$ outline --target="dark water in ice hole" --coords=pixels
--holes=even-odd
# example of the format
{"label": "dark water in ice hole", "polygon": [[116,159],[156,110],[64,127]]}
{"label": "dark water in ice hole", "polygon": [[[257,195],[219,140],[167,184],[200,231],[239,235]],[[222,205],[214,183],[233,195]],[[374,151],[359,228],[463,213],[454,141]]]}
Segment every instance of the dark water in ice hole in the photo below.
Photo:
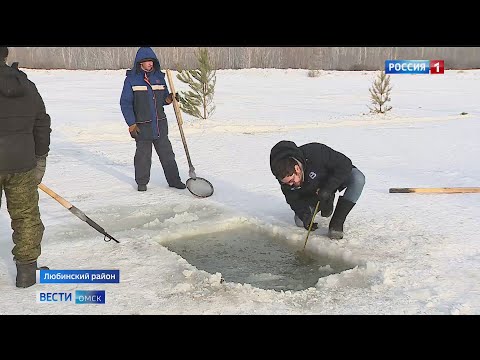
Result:
{"label": "dark water in ice hole", "polygon": [[246,283],[261,289],[286,290],[300,291],[315,286],[319,278],[355,267],[350,264],[345,264],[341,259],[321,258],[316,255],[314,259],[302,251],[303,243],[298,249],[286,244],[285,240],[251,226],[232,230],[181,238],[166,242],[161,242],[163,246],[176,253],[198,269],[213,274],[219,272],[227,282]]}

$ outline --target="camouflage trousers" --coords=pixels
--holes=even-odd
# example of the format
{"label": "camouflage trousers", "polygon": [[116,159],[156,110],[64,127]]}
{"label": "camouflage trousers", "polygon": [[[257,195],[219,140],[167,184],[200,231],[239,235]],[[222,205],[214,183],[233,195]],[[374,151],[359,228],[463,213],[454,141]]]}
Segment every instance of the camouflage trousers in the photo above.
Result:
{"label": "camouflage trousers", "polygon": [[39,200],[38,188],[36,182],[34,169],[27,172],[4,175],[0,175],[0,208],[2,204],[2,190],[5,194],[7,207],[11,221],[11,227],[13,231],[12,237],[14,245],[12,252],[14,261],[20,263],[28,263],[37,260],[41,253],[41,243],[45,229],[40,217],[40,213],[38,204]]}

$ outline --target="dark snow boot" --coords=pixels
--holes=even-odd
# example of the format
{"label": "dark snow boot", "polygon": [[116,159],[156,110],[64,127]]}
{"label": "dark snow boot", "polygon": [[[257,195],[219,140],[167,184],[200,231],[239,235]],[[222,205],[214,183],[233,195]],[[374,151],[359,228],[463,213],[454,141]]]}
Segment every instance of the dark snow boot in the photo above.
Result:
{"label": "dark snow boot", "polygon": [[169,187],[173,187],[179,189],[185,189],[186,187],[186,185],[181,181],[179,180],[177,181],[170,184],[169,183]]}
{"label": "dark snow boot", "polygon": [[343,238],[343,226],[347,216],[355,205],[356,204],[348,200],[344,199],[344,197],[339,197],[337,204],[329,225],[329,230],[328,235],[330,239],[338,240]]}
{"label": "dark snow boot", "polygon": [[48,270],[49,268],[44,266],[39,268],[37,266],[37,261],[29,263],[16,263],[17,272],[16,281],[16,287],[22,288],[26,288],[31,286],[36,283],[36,270],[43,269]]}

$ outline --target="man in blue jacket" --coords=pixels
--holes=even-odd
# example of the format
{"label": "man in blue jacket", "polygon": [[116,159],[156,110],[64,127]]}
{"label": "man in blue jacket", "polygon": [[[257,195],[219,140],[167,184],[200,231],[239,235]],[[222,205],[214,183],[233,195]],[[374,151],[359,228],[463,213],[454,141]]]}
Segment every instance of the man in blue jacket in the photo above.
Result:
{"label": "man in blue jacket", "polygon": [[161,71],[159,59],[150,47],[140,47],[137,52],[132,69],[127,70],[123,88],[120,99],[121,111],[128,126],[131,137],[136,140],[136,151],[134,159],[135,175],[135,180],[138,186],[138,191],[146,191],[149,182],[152,159],[152,144],[155,149],[163,169],[168,185],[178,189],[186,189],[185,185],[181,180],[171,143],[168,137],[168,122],[163,106],[173,103],[173,94],[169,92],[165,79],[165,74]]}
{"label": "man in blue jacket", "polygon": [[[279,142],[271,149],[270,158],[271,171],[281,185],[281,190],[291,208],[295,214],[294,219],[297,226],[302,226],[309,229],[317,202],[320,202],[319,210],[322,217],[328,217],[332,215],[329,225],[328,236],[332,239],[343,239],[344,223],[347,216],[354,207],[362,192],[365,184],[365,176],[352,162],[347,156],[321,143],[310,143],[298,146],[294,142],[284,140]],[[334,210],[334,201],[336,193],[344,191],[344,195],[339,196]],[[317,229],[318,223],[313,223],[311,231]]]}

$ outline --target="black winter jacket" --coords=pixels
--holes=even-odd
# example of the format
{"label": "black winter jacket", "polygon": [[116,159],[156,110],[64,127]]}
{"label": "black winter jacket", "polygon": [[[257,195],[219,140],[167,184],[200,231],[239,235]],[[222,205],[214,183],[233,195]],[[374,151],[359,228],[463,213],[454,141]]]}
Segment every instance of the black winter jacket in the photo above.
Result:
{"label": "black winter jacket", "polygon": [[2,175],[29,171],[36,166],[36,156],[48,155],[50,143],[51,123],[50,117],[46,112],[44,103],[34,83],[29,80],[26,74],[15,67],[11,67],[0,61],[0,171]]}
{"label": "black winter jacket", "polygon": [[304,181],[300,188],[295,188],[281,183],[281,179],[277,179],[280,185],[287,202],[296,215],[302,219],[304,214],[308,211],[309,206],[316,203],[316,191],[319,189],[332,193],[345,189],[344,183],[349,177],[354,166],[349,158],[343,154],[321,143],[309,143],[298,147],[294,142],[288,141],[281,141],[272,148],[270,156],[270,167],[273,168],[273,164],[281,158],[292,157],[296,159],[303,165],[304,173]]}

